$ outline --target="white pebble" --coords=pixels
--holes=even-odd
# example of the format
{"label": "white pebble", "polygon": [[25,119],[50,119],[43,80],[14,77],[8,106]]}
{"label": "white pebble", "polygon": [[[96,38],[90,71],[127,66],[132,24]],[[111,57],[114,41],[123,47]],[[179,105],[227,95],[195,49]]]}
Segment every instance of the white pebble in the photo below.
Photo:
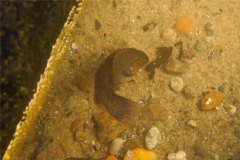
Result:
{"label": "white pebble", "polygon": [[179,151],[175,153],[172,153],[168,154],[167,159],[170,160],[186,160],[186,153],[183,151]]}
{"label": "white pebble", "polygon": [[197,122],[195,120],[191,119],[188,121],[187,120],[187,125],[195,128],[196,126],[197,128]]}
{"label": "white pebble", "polygon": [[167,157],[168,160],[175,160],[176,154],[177,153],[169,153]]}
{"label": "white pebble", "polygon": [[230,105],[229,108],[230,108],[229,111],[231,114],[235,114],[235,113],[237,109],[237,107],[233,105]]}
{"label": "white pebble", "polygon": [[177,92],[181,91],[183,89],[184,85],[183,79],[179,77],[175,77],[171,82],[171,84],[170,85],[173,90]]}
{"label": "white pebble", "polygon": [[145,144],[148,149],[152,149],[156,147],[157,144],[159,139],[160,139],[160,132],[157,127],[153,127],[155,126],[152,127],[149,129],[145,138]]}
{"label": "white pebble", "polygon": [[177,35],[175,31],[173,29],[169,28],[167,29],[165,29],[162,34],[162,38],[165,40],[172,42],[176,41],[176,35]]}
{"label": "white pebble", "polygon": [[76,43],[72,43],[71,47],[73,48],[71,49],[78,49],[78,45],[77,47]]}
{"label": "white pebble", "polygon": [[109,152],[111,155],[118,155],[120,150],[121,150],[121,148],[123,144],[124,140],[120,138],[115,138],[111,143],[110,147]]}
{"label": "white pebble", "polygon": [[186,160],[186,153],[183,151],[178,151],[177,153],[176,151],[176,156],[175,160]]}

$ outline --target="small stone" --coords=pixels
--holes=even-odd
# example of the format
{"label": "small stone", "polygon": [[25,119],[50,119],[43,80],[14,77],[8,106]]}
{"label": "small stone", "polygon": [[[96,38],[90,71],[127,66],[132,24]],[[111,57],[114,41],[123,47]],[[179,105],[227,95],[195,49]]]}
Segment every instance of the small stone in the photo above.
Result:
{"label": "small stone", "polygon": [[153,30],[156,26],[157,24],[155,22],[151,22],[143,26],[143,30],[144,32]]}
{"label": "small stone", "polygon": [[157,127],[153,127],[155,126],[152,127],[149,129],[145,138],[145,144],[148,149],[152,149],[156,147],[157,144],[159,139],[160,139],[160,132]]}
{"label": "small stone", "polygon": [[85,123],[84,119],[77,118],[79,119],[76,119],[72,122],[71,127],[71,131],[74,132],[78,130],[82,130],[83,129],[84,121]]}
{"label": "small stone", "polygon": [[179,77],[175,77],[171,82],[170,87],[171,85],[172,90],[176,91],[177,92],[181,91],[183,89],[184,85],[183,79]]}
{"label": "small stone", "polygon": [[212,23],[208,22],[205,26],[205,28],[204,26],[205,30],[209,31],[213,31],[214,29],[214,27]]}
{"label": "small stone", "polygon": [[70,97],[69,98],[67,101],[67,106],[69,111],[77,113],[82,113],[82,112],[87,110],[88,108],[89,110],[89,104],[88,100],[84,99],[86,98],[81,97],[81,95],[77,94],[75,94]]}
{"label": "small stone", "polygon": [[177,153],[169,153],[167,157],[168,160],[175,160],[176,154]]}
{"label": "small stone", "polygon": [[126,126],[125,126],[112,117],[109,113],[105,108],[104,106],[100,105],[98,108],[98,110],[95,114],[94,112],[93,118],[96,124],[97,130],[97,134],[96,132],[98,139],[102,142],[109,142],[116,138],[119,134],[127,129]]}
{"label": "small stone", "polygon": [[110,147],[109,152],[111,155],[118,155],[120,150],[121,150],[121,148],[123,144],[124,140],[120,138],[115,138],[111,143]]}
{"label": "small stone", "polygon": [[167,64],[166,65],[165,69],[169,72],[174,73],[184,73],[187,69],[185,65],[178,60],[173,58],[170,58]]}
{"label": "small stone", "polygon": [[197,41],[196,45],[195,46],[196,51],[202,52],[207,50],[207,45],[205,41]]}
{"label": "small stone", "polygon": [[195,128],[197,127],[197,122],[195,120],[191,119],[188,121],[187,120],[187,125]]}
{"label": "small stone", "polygon": [[179,151],[175,153],[169,153],[167,157],[168,160],[186,160],[186,153],[183,151]]}
{"label": "small stone", "polygon": [[194,93],[192,88],[186,85],[183,89],[183,93],[186,98],[193,98],[194,97]]}
{"label": "small stone", "polygon": [[205,94],[201,100],[201,109],[205,111],[208,111],[214,109],[221,104],[224,99],[224,97],[223,93],[219,92],[210,92],[206,94],[206,96]]}
{"label": "small stone", "polygon": [[176,40],[176,35],[177,35],[175,31],[171,28],[167,28],[169,29],[165,29],[162,34],[162,38],[167,41],[171,42],[175,42]]}
{"label": "small stone", "polygon": [[194,57],[196,57],[194,56],[198,53],[192,48],[186,48],[188,49],[184,49],[183,52],[183,57],[188,59],[192,59]]}
{"label": "small stone", "polygon": [[204,145],[200,139],[199,139],[195,141],[194,147],[196,154],[197,154],[202,157],[202,158],[207,157],[208,153],[206,146]]}
{"label": "small stone", "polygon": [[126,150],[132,150],[136,148],[142,147],[141,144],[140,140],[137,138],[132,138],[130,139],[126,142],[124,146],[124,150],[128,151]]}
{"label": "small stone", "polygon": [[205,27],[206,34],[207,36],[211,36],[214,35],[214,27],[212,23],[208,22],[205,26],[204,29]]}
{"label": "small stone", "polygon": [[162,106],[164,105],[156,104],[150,104],[150,105],[145,107],[142,111],[142,115],[143,119],[148,120],[158,121],[159,120],[163,120],[167,118],[167,111],[166,107]]}
{"label": "small stone", "polygon": [[237,109],[237,107],[233,105],[230,105],[229,108],[229,113],[233,115],[234,114],[236,113]]}
{"label": "small stone", "polygon": [[183,151],[180,151],[176,152],[176,160],[186,160],[186,153]]}

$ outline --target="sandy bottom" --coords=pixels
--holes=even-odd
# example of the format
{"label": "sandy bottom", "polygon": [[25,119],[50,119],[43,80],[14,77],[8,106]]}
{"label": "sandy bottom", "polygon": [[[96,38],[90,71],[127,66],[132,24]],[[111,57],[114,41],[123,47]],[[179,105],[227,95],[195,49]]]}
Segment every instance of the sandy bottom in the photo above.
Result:
{"label": "sandy bottom", "polygon": [[[84,3],[84,6],[80,13],[76,13],[72,23],[66,24],[72,29],[63,40],[64,57],[54,79],[52,87],[32,135],[26,143],[26,147],[19,159],[66,159],[70,157],[87,158],[87,157],[100,158],[108,156],[109,141],[98,138],[100,127],[107,136],[111,137],[110,132],[118,132],[117,136],[125,140],[118,158],[122,159],[127,149],[127,144],[132,138],[139,142],[136,146],[146,148],[144,141],[148,129],[152,126],[156,126],[160,132],[160,138],[155,148],[151,150],[157,154],[158,160],[167,159],[167,155],[181,150],[185,152],[188,159],[236,160],[240,158],[240,40],[240,18],[239,14],[240,2],[236,0],[226,1],[213,0],[209,1],[205,0],[199,1],[179,0],[125,1],[121,0],[107,1],[97,1],[91,0]],[[139,49],[147,54],[151,62],[157,58],[157,48],[162,47],[173,47],[173,56],[187,69],[178,73],[169,73],[164,66],[155,69],[154,77],[150,80],[148,73],[143,69],[134,76],[134,80],[119,86],[116,93],[134,101],[145,107],[153,104],[161,106],[165,112],[159,120],[140,120],[132,127],[121,130],[103,129],[105,125],[100,126],[93,117],[98,110],[94,100],[94,82],[97,69],[107,56],[119,49],[128,47]],[[221,104],[209,111],[203,111],[199,102],[207,92],[220,92],[225,96]],[[177,17],[189,17],[192,21],[191,31],[186,34],[179,34],[174,28]],[[174,91],[170,84],[177,76],[183,80],[183,88],[178,91]],[[175,46],[178,42],[182,42],[183,51],[190,51],[193,56],[179,55],[179,46]],[[206,48],[195,49],[198,41],[203,42]],[[205,26],[208,22],[212,25],[209,33]],[[104,117],[101,121],[106,119],[106,126],[111,126],[110,120]],[[189,125],[189,119],[195,122],[196,126]],[[171,34],[163,36],[165,32],[170,30]],[[119,122],[119,126],[124,125]]]}

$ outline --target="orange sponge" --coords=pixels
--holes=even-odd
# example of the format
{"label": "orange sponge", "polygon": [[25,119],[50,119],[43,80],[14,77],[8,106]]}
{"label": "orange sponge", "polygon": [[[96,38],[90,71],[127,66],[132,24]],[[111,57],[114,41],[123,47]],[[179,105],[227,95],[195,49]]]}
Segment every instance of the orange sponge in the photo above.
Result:
{"label": "orange sponge", "polygon": [[177,31],[182,34],[187,34],[191,31],[193,26],[193,22],[192,18],[188,17],[181,17],[177,18],[175,27],[176,31]]}

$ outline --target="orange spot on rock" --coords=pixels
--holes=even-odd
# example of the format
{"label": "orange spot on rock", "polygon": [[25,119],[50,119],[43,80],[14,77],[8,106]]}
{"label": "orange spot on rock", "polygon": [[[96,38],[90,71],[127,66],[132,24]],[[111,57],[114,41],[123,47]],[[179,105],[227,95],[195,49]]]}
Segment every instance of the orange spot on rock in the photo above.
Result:
{"label": "orange spot on rock", "polygon": [[192,18],[188,17],[180,17],[178,18],[177,18],[175,27],[176,31],[182,34],[187,34],[191,31],[193,26],[193,22]]}

